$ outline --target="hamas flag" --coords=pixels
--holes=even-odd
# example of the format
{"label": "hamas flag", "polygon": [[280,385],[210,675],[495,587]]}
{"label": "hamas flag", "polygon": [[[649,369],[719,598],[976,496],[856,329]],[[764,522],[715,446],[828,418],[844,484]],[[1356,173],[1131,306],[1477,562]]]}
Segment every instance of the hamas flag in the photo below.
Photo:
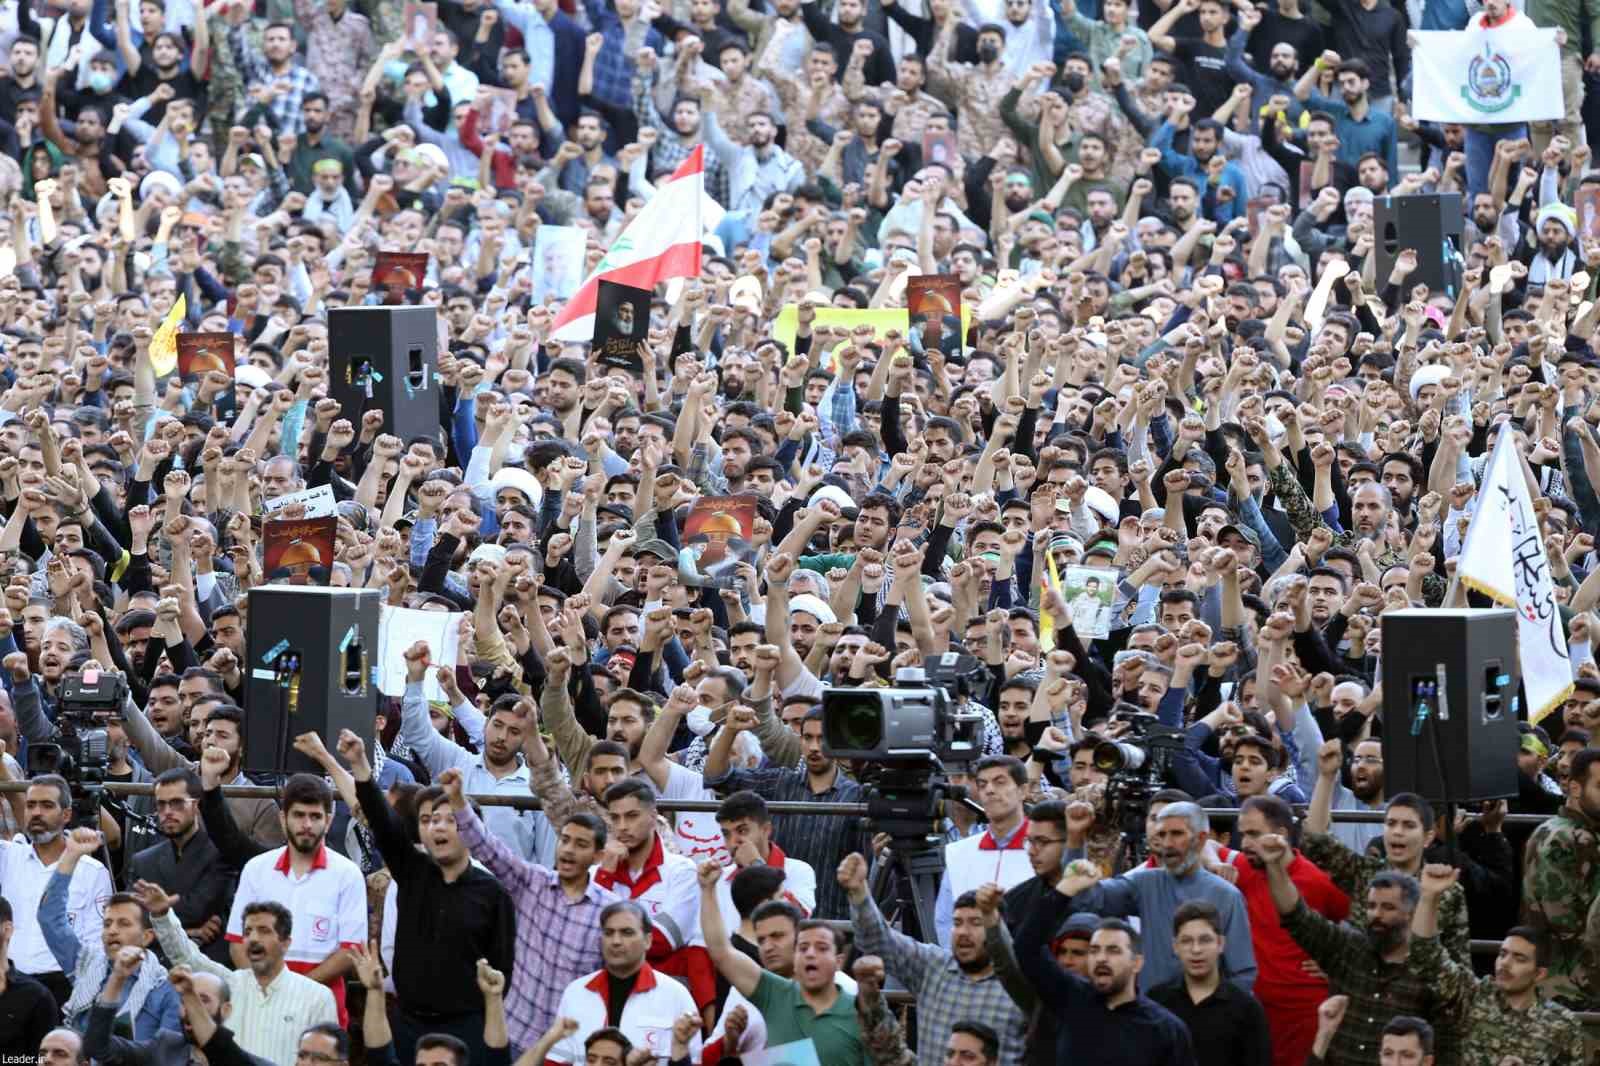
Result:
{"label": "hamas flag", "polygon": [[1413,112],[1419,120],[1472,125],[1518,123],[1562,119],[1564,112],[1560,72],[1561,59],[1554,28],[1536,28],[1524,17],[1493,29],[1474,24],[1461,31],[1415,31],[1416,46],[1413,52]]}

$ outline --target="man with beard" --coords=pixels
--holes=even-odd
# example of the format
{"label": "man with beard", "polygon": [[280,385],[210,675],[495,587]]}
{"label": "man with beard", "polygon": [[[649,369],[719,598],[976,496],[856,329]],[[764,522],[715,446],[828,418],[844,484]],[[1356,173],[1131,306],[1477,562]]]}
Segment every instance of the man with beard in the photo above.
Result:
{"label": "man with beard", "polygon": [[1600,865],[1586,860],[1586,842],[1600,832],[1600,750],[1588,747],[1574,755],[1565,787],[1566,806],[1536,828],[1526,848],[1523,881],[1523,920],[1548,939],[1548,974],[1540,983],[1541,992],[1577,1010],[1594,1004],[1595,979],[1584,935],[1591,902],[1600,897]]}
{"label": "man with beard", "polygon": [[[243,865],[226,931],[235,967],[254,966],[265,949],[259,938],[246,938],[246,918],[261,903],[280,904],[286,912],[279,921],[276,935],[288,950],[283,957],[289,969],[330,987],[337,1005],[340,1025],[347,1024],[343,977],[354,965],[343,949],[365,944],[367,937],[366,888],[359,866],[328,848],[325,841],[332,810],[332,794],[321,778],[296,773],[284,785],[282,821],[287,845],[260,854]],[[208,748],[203,757],[207,766],[227,759],[219,749]],[[290,944],[291,925],[300,927],[300,935]]]}
{"label": "man with beard", "polygon": [[[502,695],[491,705],[485,726],[482,753],[474,754],[439,733],[432,724],[423,690],[431,653],[427,642],[417,641],[405,653],[408,680],[402,700],[401,738],[433,777],[450,768],[460,769],[467,778],[467,790],[473,794],[527,795],[531,779],[521,751],[528,732],[537,726],[531,701],[513,692]],[[489,829],[507,841],[521,857],[530,860],[554,855],[555,840],[549,821],[541,812],[519,811],[510,807],[495,807],[484,817]],[[546,686],[559,685],[559,681],[547,679]],[[581,760],[567,765],[582,765]]]}
{"label": "man with beard", "polygon": [[1464,1029],[1462,1066],[1497,1066],[1511,1056],[1530,1066],[1552,1066],[1584,1060],[1582,1024],[1574,1013],[1540,995],[1539,985],[1548,975],[1545,942],[1533,927],[1514,926],[1501,941],[1492,976],[1477,976],[1470,967],[1460,964],[1441,949],[1437,935],[1438,904],[1443,893],[1458,880],[1458,870],[1447,864],[1428,864],[1423,871],[1422,894],[1412,922],[1412,960],[1424,976],[1442,987]]}
{"label": "man with beard", "polygon": [[[127,700],[123,710],[123,727],[148,771],[158,775],[174,769],[202,770],[201,763],[184,757],[156,728],[153,720]],[[217,748],[227,756],[227,764],[219,770],[218,785],[249,786],[255,784],[243,774],[243,711],[233,706],[220,706],[207,715],[203,735],[205,748]],[[206,798],[225,805],[233,822],[260,848],[277,847],[284,841],[277,805],[269,798],[223,798],[218,794]],[[163,688],[153,687],[151,700],[153,706]],[[181,717],[177,727],[181,736]]]}
{"label": "man with beard", "polygon": [[[1286,839],[1273,833],[1256,841],[1256,853],[1265,870],[1273,903],[1284,930],[1301,946],[1327,976],[1332,993],[1350,997],[1347,1013],[1323,1060],[1330,1066],[1370,1066],[1384,1027],[1398,1014],[1450,1020],[1448,999],[1411,963],[1411,924],[1421,891],[1415,878],[1392,870],[1382,872],[1366,887],[1366,919],[1337,924],[1309,908],[1287,871],[1294,854]],[[1436,1026],[1440,1034],[1439,1061],[1454,1063],[1459,1040],[1454,1025]]]}
{"label": "man with beard", "polygon": [[[1250,39],[1253,26],[1261,23],[1257,8],[1248,13],[1241,12],[1238,21],[1239,27],[1229,40],[1226,54],[1227,74],[1239,83],[1250,86],[1253,90],[1252,109],[1257,114],[1275,95],[1292,99],[1293,87],[1299,71],[1299,58],[1293,43],[1280,41],[1271,45],[1266,58],[1266,72],[1262,73],[1245,61],[1246,42]],[[1285,113],[1290,122],[1297,122],[1305,107],[1296,100]]]}
{"label": "man with beard", "polygon": [[[1270,1030],[1273,1066],[1303,1066],[1316,1033],[1317,1007],[1328,995],[1327,980],[1306,964],[1310,958],[1280,926],[1258,846],[1262,838],[1274,835],[1291,839],[1295,820],[1289,805],[1277,796],[1260,796],[1243,801],[1238,822],[1239,850],[1229,859],[1237,873],[1236,886],[1245,900],[1254,952],[1261,972],[1256,988]],[[1349,912],[1349,900],[1322,871],[1297,851],[1288,863],[1288,877],[1312,909],[1336,924],[1345,920]]]}
{"label": "man with beard", "polygon": [[[1163,808],[1150,835],[1152,857],[1160,865],[1138,868],[1124,875],[1086,885],[1064,878],[1038,908],[1054,917],[1053,931],[1069,914],[1085,912],[1106,917],[1139,916],[1146,929],[1170,929],[1178,906],[1193,899],[1211,903],[1222,918],[1225,949],[1226,977],[1248,992],[1256,979],[1256,965],[1243,898],[1236,887],[1200,866],[1210,827],[1207,817],[1197,804],[1179,801]],[[1153,946],[1140,971],[1140,986],[1145,989],[1180,977],[1181,969],[1170,939]],[[1083,859],[1081,851],[1068,851],[1068,859]]]}
{"label": "man with beard", "polygon": [[[1042,1008],[1057,1017],[1056,1061],[1089,1061],[1111,1066],[1195,1066],[1196,1061],[1189,1033],[1178,1017],[1139,993],[1136,981],[1144,965],[1139,933],[1128,923],[1118,918],[1101,919],[1090,939],[1088,978],[1062,968],[1051,953],[1050,942],[1059,926],[1060,908],[1043,904],[1029,913],[1016,938],[1017,965],[1038,992]],[[1082,860],[1069,864],[1058,887],[1058,894],[1077,893],[1095,885],[1099,870]]]}
{"label": "man with beard", "polygon": [[[121,892],[106,899],[97,932],[93,925],[68,925],[67,903],[77,863],[101,850],[105,842],[101,834],[89,829],[75,829],[63,837],[64,850],[39,905],[37,920],[63,972],[71,975],[73,993],[62,1009],[65,1022],[81,1030],[97,995],[117,1008],[119,1024],[128,1027],[138,1039],[148,1039],[163,1029],[177,1028],[179,1003],[166,980],[166,970],[149,947],[155,940],[147,910],[137,897]],[[125,972],[126,983],[119,982],[114,996],[108,993],[113,962],[130,949],[130,959]]]}
{"label": "man with beard", "polygon": [[[803,758],[798,766],[772,765],[759,769],[732,766],[730,756],[738,734],[757,730],[759,713],[751,707],[737,705],[709,749],[703,772],[706,786],[724,794],[748,790],[769,802],[865,803],[863,786],[850,778],[824,750],[824,720],[821,706],[813,706],[799,722]],[[851,819],[779,816],[772,823],[771,835],[785,844],[784,853],[816,870],[837,869],[843,858],[865,847],[864,830]],[[823,876],[816,885],[815,915],[826,919],[842,919],[847,915],[845,892]]]}
{"label": "man with beard", "polygon": [[188,768],[173,768],[155,778],[154,803],[158,827],[163,840],[131,855],[127,867],[128,884],[152,883],[171,893],[182,892],[181,901],[176,904],[176,915],[186,935],[218,962],[227,955],[222,933],[223,923],[230,910],[233,887],[232,871],[226,868],[216,847],[204,829],[198,812],[203,792],[201,779]]}
{"label": "man with beard", "polygon": [[[558,170],[559,185],[563,190],[582,195],[596,169],[605,166],[619,170],[616,160],[604,150],[608,130],[604,118],[594,111],[583,111],[578,117],[574,127],[573,137],[578,151],[577,155],[567,160]],[[559,130],[548,131],[559,137]]]}
{"label": "man with beard", "polygon": [[[1339,144],[1338,158],[1346,164],[1355,165],[1370,152],[1382,159],[1389,174],[1398,174],[1397,149],[1397,129],[1392,116],[1392,101],[1387,62],[1379,69],[1361,58],[1340,59],[1338,52],[1324,51],[1321,57],[1304,71],[1294,87],[1294,96],[1314,110],[1335,118],[1335,130]],[[1324,71],[1333,66],[1340,95],[1338,100],[1314,91]],[[1387,107],[1375,106],[1371,91],[1374,81],[1381,83],[1379,96],[1390,97]],[[1396,66],[1409,68],[1409,61],[1398,61],[1409,54],[1402,47],[1396,54]],[[1359,6],[1364,14],[1374,10],[1364,0]],[[1392,11],[1384,11],[1384,17],[1398,20],[1401,16]]]}
{"label": "man with beard", "polygon": [[776,193],[793,193],[805,181],[805,167],[785,150],[776,144],[777,125],[772,115],[764,111],[751,112],[745,116],[745,144],[736,143],[722,128],[714,112],[709,110],[706,99],[713,90],[703,81],[696,86],[702,109],[702,130],[707,143],[715,153],[727,175],[729,214],[739,219],[748,231],[766,202]]}
{"label": "man with beard", "polygon": [[308,68],[296,62],[296,46],[293,26],[284,22],[273,22],[263,31],[259,50],[249,41],[242,24],[229,28],[228,41],[253,104],[266,108],[278,133],[300,135],[305,131],[303,103],[307,96],[322,91],[318,79]]}
{"label": "man with beard", "polygon": [[360,202],[361,192],[355,181],[355,156],[350,146],[328,133],[329,105],[327,97],[321,92],[307,93],[302,102],[301,113],[304,129],[297,139],[295,149],[285,170],[293,189],[309,196],[313,192],[315,165],[323,160],[334,160],[340,164],[344,187],[353,203]]}
{"label": "man with beard", "polygon": [[[155,841],[155,834],[145,828],[142,820],[154,816],[155,809],[151,797],[134,795],[115,798],[104,805],[104,810],[115,823],[117,831],[107,842],[111,868],[126,874],[127,859]],[[106,731],[108,750],[105,779],[122,783],[150,784],[155,778],[146,767],[129,758],[129,741],[121,719],[108,712],[95,716],[96,725]]]}
{"label": "man with beard", "polygon": [[125,974],[120,954],[105,991],[91,1010],[83,1039],[83,1051],[88,1060],[112,1066],[135,1063],[188,1064],[210,1049],[209,1061],[221,1065],[224,1061],[239,1066],[275,1066],[267,1060],[233,1045],[238,1057],[228,1059],[212,1040],[219,1033],[233,1035],[223,1026],[231,1017],[233,1003],[227,982],[212,973],[194,973],[178,967],[169,976],[170,987],[181,1005],[181,1030],[164,1030],[145,1041],[132,1041],[114,1034],[115,997],[135,972],[131,968],[138,958],[130,952],[128,958],[129,973]]}
{"label": "man with beard", "polygon": [[1581,258],[1573,248],[1576,238],[1576,212],[1570,207],[1556,200],[1541,207],[1535,217],[1536,242],[1525,240],[1519,241],[1515,258],[1528,267],[1527,284],[1531,286],[1542,286],[1551,279],[1569,279],[1573,273],[1581,269]]}
{"label": "man with beard", "polygon": [[[1326,743],[1319,752],[1319,778],[1304,825],[1305,834],[1301,843],[1307,858],[1328,872],[1333,881],[1352,901],[1351,920],[1359,925],[1365,921],[1362,902],[1367,896],[1367,886],[1383,871],[1397,871],[1413,878],[1420,877],[1426,850],[1435,826],[1435,812],[1431,805],[1413,793],[1402,793],[1386,801],[1380,847],[1355,852],[1330,833],[1330,794],[1340,758],[1337,741]],[[1464,963],[1470,963],[1467,901],[1459,886],[1451,891],[1443,902],[1444,941],[1451,953]]]}
{"label": "man with beard", "polygon": [[[1319,778],[1312,799],[1313,807],[1323,799],[1325,785],[1328,810],[1381,810],[1384,805],[1384,778],[1382,741],[1372,739],[1359,741],[1354,747],[1350,761],[1350,787],[1345,786],[1339,777],[1343,757],[1341,740],[1334,739],[1325,742],[1319,752],[1318,772]],[[1328,832],[1353,853],[1364,854],[1370,841],[1384,835],[1381,824],[1340,823],[1332,825]]]}
{"label": "man with beard", "polygon": [[[293,917],[286,907],[276,902],[256,902],[243,907],[243,962],[231,969],[204,957],[184,933],[172,908],[181,898],[167,895],[160,887],[146,883],[138,886],[138,894],[150,913],[163,952],[174,962],[174,974],[186,971],[213,977],[223,982],[241,1049],[274,1064],[294,1061],[298,1041],[305,1030],[315,1025],[334,1023],[339,1011],[330,988],[297,971],[294,963],[288,960],[294,927]],[[313,940],[314,930],[304,929],[301,936]]]}
{"label": "man with beard", "polygon": [[1268,1066],[1272,1055],[1266,1021],[1260,1002],[1223,978],[1219,964],[1226,944],[1217,910],[1208,903],[1193,901],[1183,904],[1174,915],[1173,946],[1182,966],[1182,977],[1151,989],[1150,998],[1174,1013],[1188,1027],[1200,1066]]}
{"label": "man with beard", "polygon": [[484,959],[499,972],[510,972],[516,925],[510,898],[493,875],[472,863],[444,789],[436,785],[425,789],[414,800],[423,852],[418,851],[377,783],[362,740],[348,728],[339,734],[338,751],[350,768],[359,801],[375,843],[397,886],[397,920],[393,972],[399,1008],[392,1020],[395,1051],[401,1062],[412,1061],[418,1039],[429,1033],[443,1033],[464,1041],[477,1059],[485,1054],[483,1001],[476,986],[477,960]]}
{"label": "man with beard", "polygon": [[1227,161],[1221,150],[1225,129],[1216,119],[1207,117],[1194,122],[1190,132],[1188,153],[1179,153],[1172,146],[1177,130],[1188,123],[1187,115],[1180,114],[1160,126],[1150,140],[1151,146],[1161,151],[1164,169],[1175,176],[1184,176],[1204,184],[1205,216],[1221,225],[1243,216],[1248,193],[1246,178],[1238,164]]}
{"label": "man with beard", "polygon": [[[594,748],[599,743],[576,718],[572,700],[566,683],[573,666],[571,649],[556,647],[546,658],[547,675],[540,697],[539,717],[549,731],[562,765],[569,767],[590,767],[590,773],[594,772]],[[606,740],[621,747],[627,753],[623,776],[640,772],[639,756],[644,738],[656,715],[656,706],[647,695],[624,687],[613,694],[606,709]],[[585,790],[592,799],[601,796],[613,781],[607,773],[604,780],[587,780]],[[526,742],[531,747],[537,734],[536,728]]]}
{"label": "man with beard", "polygon": [[30,36],[19,36],[13,42],[9,50],[9,75],[0,79],[0,119],[15,125],[17,118],[17,106],[20,99],[27,97],[36,98],[39,92],[38,64],[40,49],[38,39]]}
{"label": "man with beard", "polygon": [[1002,1040],[1001,1062],[1016,1063],[1022,1061],[1029,1020],[1003,987],[987,949],[984,917],[979,909],[976,892],[966,892],[955,902],[950,948],[921,943],[889,927],[868,890],[866,860],[858,853],[851,853],[837,866],[837,881],[848,897],[857,951],[882,957],[889,973],[903,982],[919,1003],[917,1042],[920,1066],[935,1066],[943,1061],[944,1047],[956,1022],[976,1020],[992,1028]]}
{"label": "man with beard", "polygon": [[[70,986],[53,953],[40,922],[34,920],[58,862],[66,852],[64,832],[72,810],[71,790],[64,779],[56,775],[34,776],[25,792],[24,815],[28,842],[0,840],[0,884],[15,913],[30,917],[18,927],[11,943],[10,960],[18,972],[35,977],[49,989],[59,1005],[69,1000]],[[114,890],[108,870],[94,858],[86,856],[77,861],[65,900],[71,927],[85,930],[99,928],[103,909]]]}

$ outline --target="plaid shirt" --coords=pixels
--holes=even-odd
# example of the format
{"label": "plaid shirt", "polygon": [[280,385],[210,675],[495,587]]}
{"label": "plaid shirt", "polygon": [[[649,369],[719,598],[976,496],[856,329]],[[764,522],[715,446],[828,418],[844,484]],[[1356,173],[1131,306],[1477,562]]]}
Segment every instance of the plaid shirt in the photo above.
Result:
{"label": "plaid shirt", "polygon": [[505,999],[508,1028],[513,1048],[519,1051],[533,1045],[552,1024],[562,993],[571,982],[600,968],[600,912],[616,896],[591,881],[583,897],[575,902],[567,897],[552,869],[521,859],[500,838],[489,835],[473,810],[468,806],[455,812],[458,831],[469,852],[494,874],[512,897],[517,918],[515,964]]}
{"label": "plaid shirt", "polygon": [[[242,25],[229,31],[229,41],[243,76],[247,93],[281,82],[288,82],[287,88],[276,96],[264,107],[278,133],[300,134],[304,131],[302,100],[309,94],[322,91],[318,78],[305,66],[293,62],[284,76],[274,73],[262,52],[247,40]],[[253,100],[245,104],[245,111],[252,110]]]}
{"label": "plaid shirt", "polygon": [[[633,105],[639,125],[656,129],[660,136],[651,151],[652,173],[658,170],[674,170],[687,159],[695,147],[702,142],[700,136],[684,137],[661,116],[654,99],[655,76],[635,73],[632,80]],[[703,159],[705,191],[720,203],[727,203],[726,172],[718,155],[707,146]]]}
{"label": "plaid shirt", "polygon": [[628,32],[612,6],[604,0],[584,0],[592,31],[602,33],[605,42],[594,63],[592,96],[616,108],[626,110],[632,104],[632,84],[636,70],[634,56],[641,47],[649,47],[659,53],[664,50],[666,42],[659,32],[646,26],[638,36],[643,38],[639,45],[630,46]]}
{"label": "plaid shirt", "polygon": [[851,916],[858,950],[883,957],[886,971],[903,982],[916,999],[918,1063],[922,1066],[940,1066],[953,1025],[961,1021],[978,1021],[992,1028],[1000,1038],[1000,1063],[1021,1063],[1025,1060],[1028,1018],[1008,994],[996,973],[975,980],[965,974],[948,948],[918,942],[889,927],[871,897],[861,904],[851,903]]}
{"label": "plaid shirt", "polygon": [[1310,909],[1302,898],[1291,913],[1281,918],[1282,927],[1327,974],[1331,993],[1350,996],[1349,1007],[1324,1059],[1328,1066],[1369,1066],[1377,1060],[1383,1028],[1397,1015],[1414,1015],[1435,1023],[1437,1066],[1457,1066],[1459,1059],[1459,1031],[1452,1017],[1443,1017],[1450,1009],[1447,998],[1435,981],[1408,960],[1395,963],[1385,961],[1366,932],[1347,924],[1336,924]]}

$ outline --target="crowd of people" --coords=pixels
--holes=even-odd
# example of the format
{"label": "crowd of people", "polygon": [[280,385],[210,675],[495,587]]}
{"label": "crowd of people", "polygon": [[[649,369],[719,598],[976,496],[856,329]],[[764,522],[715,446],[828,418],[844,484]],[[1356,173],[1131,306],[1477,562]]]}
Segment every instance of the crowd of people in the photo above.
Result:
{"label": "crowd of people", "polygon": [[[0,1053],[45,1065],[270,1066],[719,1063],[1184,1066],[1576,1066],[1586,1058],[1580,1013],[1600,1007],[1600,623],[1599,238],[1583,121],[1586,77],[1600,76],[1600,31],[1577,3],[1196,0],[870,0],[260,0],[4,0],[0,12],[0,578]],[[1382,681],[1384,613],[1480,603],[1455,575],[1494,439],[1508,423],[1535,506],[1571,660],[1572,694],[1548,712],[1519,701],[1518,795],[1457,810],[1385,784]],[[250,591],[267,583],[263,522],[304,513],[304,490],[327,486],[338,523],[330,585],[376,589],[387,606],[454,613],[450,648],[418,641],[363,729],[296,735],[294,751],[323,772],[257,780],[249,751]],[[923,844],[854,816],[792,813],[777,803],[863,804],[881,766],[835,756],[824,741],[827,694],[883,687],[954,652],[970,658],[977,758],[945,768],[971,799],[932,811]],[[426,253],[411,300],[437,309],[438,427],[405,439],[332,397],[328,309],[379,301],[371,270],[381,252]],[[1410,114],[1412,33],[1529,24],[1559,30],[1565,115],[1546,124],[1433,125]],[[702,269],[658,288],[634,368],[553,335],[575,280],[647,237],[627,228],[686,160],[702,160]],[[113,671],[127,684],[123,705],[102,710],[108,792],[47,771],[69,683]],[[712,585],[686,580],[686,518],[708,497],[741,497],[754,511],[743,555]],[[1377,197],[1459,193],[1459,246],[1395,247]],[[155,326],[181,301],[180,330],[234,335],[234,367],[173,370]],[[1104,744],[1159,728],[1172,746],[1159,778],[1129,792]],[[942,315],[907,317],[908,278],[954,278]]]}

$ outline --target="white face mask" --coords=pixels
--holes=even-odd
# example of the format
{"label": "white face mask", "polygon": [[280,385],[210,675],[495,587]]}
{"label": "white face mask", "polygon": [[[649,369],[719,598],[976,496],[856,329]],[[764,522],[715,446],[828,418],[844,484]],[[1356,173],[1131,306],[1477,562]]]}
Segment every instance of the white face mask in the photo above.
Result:
{"label": "white face mask", "polygon": [[715,726],[712,720],[712,709],[701,703],[686,715],[686,723],[689,729],[698,737],[706,737],[714,730]]}

